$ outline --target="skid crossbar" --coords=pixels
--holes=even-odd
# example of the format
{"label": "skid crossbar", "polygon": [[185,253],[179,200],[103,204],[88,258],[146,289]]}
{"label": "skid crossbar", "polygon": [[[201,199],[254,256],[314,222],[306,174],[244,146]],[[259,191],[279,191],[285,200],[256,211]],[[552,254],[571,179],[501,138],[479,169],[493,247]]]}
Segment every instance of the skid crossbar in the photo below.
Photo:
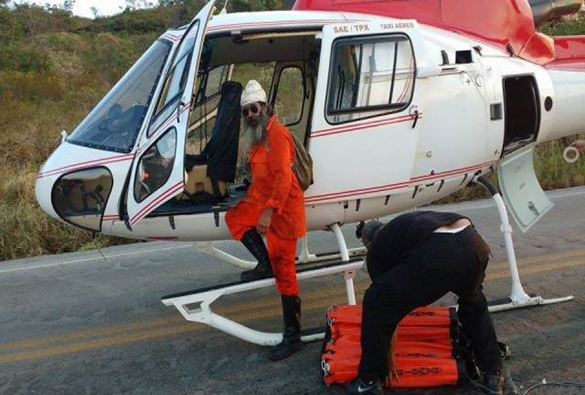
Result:
{"label": "skid crossbar", "polygon": [[[196,242],[195,244],[197,251],[211,255],[231,264],[246,270],[252,269],[257,265],[257,261],[252,261],[239,258],[216,247],[211,242],[207,241],[208,242]],[[317,263],[333,260],[331,259],[343,259],[345,252],[329,252],[325,253],[311,254],[308,249],[308,244],[307,237],[303,237],[302,242],[301,254],[296,259],[296,264]],[[357,248],[347,248],[347,253],[348,257],[364,256],[367,253],[365,247],[359,247]],[[337,231],[333,230],[334,234]]]}

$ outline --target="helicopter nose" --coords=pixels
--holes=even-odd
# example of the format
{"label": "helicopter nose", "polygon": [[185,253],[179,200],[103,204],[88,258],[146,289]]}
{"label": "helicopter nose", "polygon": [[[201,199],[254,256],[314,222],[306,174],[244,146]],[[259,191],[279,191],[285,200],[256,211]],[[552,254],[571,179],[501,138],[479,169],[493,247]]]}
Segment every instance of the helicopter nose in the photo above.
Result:
{"label": "helicopter nose", "polygon": [[109,158],[87,161],[79,161],[81,154],[71,155],[79,147],[71,147],[66,144],[54,152],[45,164],[38,175],[35,188],[35,193],[37,201],[43,210],[49,215],[77,227],[93,231],[100,231],[103,217],[113,184],[113,176],[108,166]]}
{"label": "helicopter nose", "polygon": [[41,172],[37,176],[35,187],[35,193],[36,201],[45,212],[52,217],[59,219],[59,217],[52,205],[51,200],[51,190],[54,183],[55,179],[50,177],[44,177]]}

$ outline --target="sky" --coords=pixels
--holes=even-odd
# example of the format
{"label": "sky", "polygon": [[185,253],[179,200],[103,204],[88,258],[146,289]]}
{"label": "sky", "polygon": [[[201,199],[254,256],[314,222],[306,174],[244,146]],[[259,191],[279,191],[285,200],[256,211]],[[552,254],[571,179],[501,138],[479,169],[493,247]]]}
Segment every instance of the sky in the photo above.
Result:
{"label": "sky", "polygon": [[[122,12],[126,7],[126,0],[75,0],[73,10],[72,9],[74,15],[93,19],[94,15],[90,9],[93,7],[98,10],[98,16],[108,16]],[[61,7],[64,2],[63,0],[16,0],[15,3],[29,3],[41,5],[49,4]]]}

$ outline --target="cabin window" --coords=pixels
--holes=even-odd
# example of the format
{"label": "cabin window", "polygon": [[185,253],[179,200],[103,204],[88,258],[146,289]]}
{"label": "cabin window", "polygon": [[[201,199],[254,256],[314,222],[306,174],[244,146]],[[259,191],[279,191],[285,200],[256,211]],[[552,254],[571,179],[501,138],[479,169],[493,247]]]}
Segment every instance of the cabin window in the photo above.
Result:
{"label": "cabin window", "polygon": [[139,203],[143,201],[167,182],[172,172],[176,154],[177,133],[175,127],[168,131],[151,146],[146,151],[140,158],[137,166],[134,185],[134,194],[135,200]]}
{"label": "cabin window", "polygon": [[336,124],[401,111],[409,105],[413,94],[416,66],[411,42],[406,35],[397,34],[383,37],[353,38],[336,40],[333,45],[332,63],[329,81],[326,118],[329,123]]}
{"label": "cabin window", "polygon": [[254,79],[258,81],[268,95],[270,95],[270,88],[272,84],[272,80],[275,73],[276,62],[255,62],[253,63],[240,63],[233,66],[232,74],[230,79],[241,83],[245,87],[249,80]]}
{"label": "cabin window", "polygon": [[102,218],[113,184],[113,179],[109,170],[104,167],[96,167],[98,168],[85,169],[66,174],[60,177],[53,187],[51,195],[52,203],[56,212],[63,220],[77,226],[94,231],[101,231]]}
{"label": "cabin window", "polygon": [[[207,144],[217,115],[217,111],[220,100],[221,86],[227,79],[230,69],[226,64],[215,68],[206,73],[199,75],[196,82],[196,87],[194,92],[195,104],[192,108],[189,116],[188,141],[188,148],[194,147],[191,140],[196,139],[201,149]],[[200,153],[200,150],[192,152],[188,149],[186,153]]]}
{"label": "cabin window", "polygon": [[284,124],[288,126],[296,124],[300,121],[303,110],[304,97],[303,72],[297,67],[287,67],[281,71],[279,78],[274,104],[275,110],[278,115],[280,121]]}
{"label": "cabin window", "polygon": [[204,104],[209,100],[216,98],[220,95],[222,85],[227,79],[230,69],[229,65],[222,65],[212,69],[208,72],[199,74],[197,78],[195,91],[196,103],[197,106]]}
{"label": "cabin window", "polygon": [[93,148],[119,152],[129,152],[133,147],[137,136],[141,128],[156,87],[171,48],[169,43],[163,40],[158,40],[150,48],[135,64],[93,110],[66,140],[71,143]]}

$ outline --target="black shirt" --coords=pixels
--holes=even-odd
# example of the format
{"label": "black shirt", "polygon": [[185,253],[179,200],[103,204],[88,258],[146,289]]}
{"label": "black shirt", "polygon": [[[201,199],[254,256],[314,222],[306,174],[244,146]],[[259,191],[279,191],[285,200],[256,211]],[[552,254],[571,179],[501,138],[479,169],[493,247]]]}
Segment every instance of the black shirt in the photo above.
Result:
{"label": "black shirt", "polygon": [[415,211],[398,216],[382,227],[376,234],[368,250],[366,261],[368,272],[372,280],[389,270],[432,235],[433,231],[440,227],[448,225],[466,217],[456,213],[425,211]]}

